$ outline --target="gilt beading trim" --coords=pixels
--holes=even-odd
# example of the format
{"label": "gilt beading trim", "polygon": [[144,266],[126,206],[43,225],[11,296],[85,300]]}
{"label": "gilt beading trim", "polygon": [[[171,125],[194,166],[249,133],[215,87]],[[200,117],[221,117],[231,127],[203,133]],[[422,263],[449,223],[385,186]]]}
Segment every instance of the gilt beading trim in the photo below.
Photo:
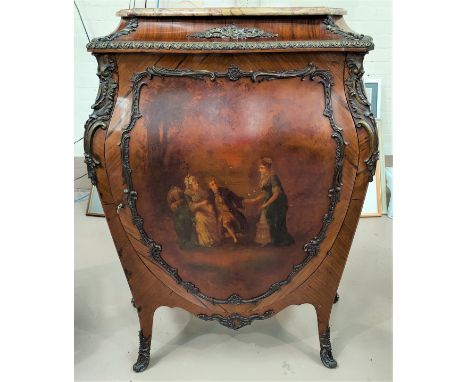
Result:
{"label": "gilt beading trim", "polygon": [[87,48],[93,50],[107,49],[118,50],[171,50],[176,51],[180,50],[187,51],[193,51],[202,50],[206,51],[247,50],[284,50],[288,49],[339,48],[362,48],[371,51],[374,47],[372,40],[362,39],[364,40],[314,40],[292,41],[256,41],[252,42],[246,41],[225,41],[210,41],[206,42],[192,41],[188,42],[166,41],[108,41],[94,40],[87,44]]}

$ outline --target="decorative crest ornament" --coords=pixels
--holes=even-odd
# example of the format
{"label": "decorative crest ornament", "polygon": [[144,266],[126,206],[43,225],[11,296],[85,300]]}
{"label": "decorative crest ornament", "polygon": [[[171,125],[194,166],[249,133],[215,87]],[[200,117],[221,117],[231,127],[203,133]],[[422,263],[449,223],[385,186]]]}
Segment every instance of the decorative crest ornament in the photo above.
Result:
{"label": "decorative crest ornament", "polygon": [[[319,252],[320,246],[325,238],[328,227],[332,222],[336,205],[340,199],[343,163],[346,143],[344,139],[342,129],[337,126],[333,113],[331,89],[333,85],[332,75],[329,71],[319,69],[310,62],[305,68],[281,71],[245,71],[234,65],[230,65],[227,71],[217,72],[206,70],[172,69],[153,66],[148,68],[144,71],[135,73],[131,79],[132,89],[132,102],[130,120],[127,126],[122,131],[120,146],[121,152],[123,182],[127,187],[124,191],[124,198],[131,212],[132,222],[140,233],[140,241],[149,249],[149,257],[171,276],[176,283],[182,286],[190,293],[213,304],[231,304],[236,305],[249,303],[255,303],[275,293],[292,280]],[[237,81],[245,77],[256,83],[280,79],[297,78],[302,81],[307,78],[323,85],[324,94],[324,105],[323,115],[328,119],[332,131],[331,138],[336,141],[335,167],[332,183],[328,192],[329,202],[327,212],[322,218],[323,223],[318,234],[302,247],[307,254],[302,262],[293,266],[291,271],[285,279],[274,283],[265,292],[250,298],[244,298],[234,293],[226,299],[215,298],[202,293],[198,287],[191,282],[183,280],[178,273],[177,269],[169,265],[161,255],[162,246],[149,237],[143,226],[143,219],[139,214],[136,207],[137,191],[133,189],[132,171],[130,164],[129,144],[131,137],[131,132],[138,121],[142,116],[139,109],[141,90],[151,80],[156,77],[162,78],[169,77],[186,77],[198,80],[206,79],[213,81],[221,78],[225,78],[231,81]]]}
{"label": "decorative crest ornament", "polygon": [[213,38],[230,39],[235,39],[262,38],[273,38],[278,37],[278,34],[273,33],[264,31],[258,28],[240,28],[233,24],[227,26],[214,28],[202,32],[198,32],[187,35],[187,37],[192,38],[198,38],[209,39]]}
{"label": "decorative crest ornament", "polygon": [[201,314],[197,315],[197,317],[205,321],[218,321],[222,325],[231,329],[236,330],[248,325],[251,325],[252,322],[256,320],[264,320],[270,318],[274,314],[274,310],[267,310],[264,314],[260,315],[252,315],[247,317],[243,316],[238,313],[232,314],[226,317],[218,314],[211,315]]}

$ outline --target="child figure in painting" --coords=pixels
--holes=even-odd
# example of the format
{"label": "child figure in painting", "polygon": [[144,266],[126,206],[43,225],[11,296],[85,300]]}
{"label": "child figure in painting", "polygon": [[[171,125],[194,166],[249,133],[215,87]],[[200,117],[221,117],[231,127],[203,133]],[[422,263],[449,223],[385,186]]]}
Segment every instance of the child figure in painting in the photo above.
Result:
{"label": "child figure in painting", "polygon": [[243,198],[235,194],[234,192],[227,188],[218,186],[216,179],[210,178],[208,182],[209,190],[208,200],[215,208],[218,223],[221,229],[226,231],[229,236],[233,239],[234,244],[238,243],[237,233],[245,233],[247,230],[247,221],[244,215],[238,210],[243,208]]}
{"label": "child figure in painting", "polygon": [[211,247],[220,243],[220,234],[213,205],[207,200],[208,196],[207,192],[200,188],[198,181],[194,176],[188,175],[185,179],[185,194],[187,198],[189,208],[193,216],[198,245],[205,247]]}
{"label": "child figure in painting", "polygon": [[259,162],[258,169],[260,176],[260,187],[262,191],[260,195],[253,199],[245,199],[245,203],[253,203],[262,201],[260,208],[260,216],[257,225],[256,235],[254,241],[263,246],[270,244],[277,246],[285,246],[294,243],[294,240],[287,230],[286,222],[286,218],[288,207],[287,197],[282,186],[280,179],[273,171],[272,167],[273,163],[271,158],[262,158]]}
{"label": "child figure in painting", "polygon": [[192,240],[193,224],[191,215],[187,201],[183,190],[176,186],[172,186],[167,195],[167,202],[173,214],[173,220],[176,233],[178,238],[179,244],[181,248],[188,248],[192,246]]}

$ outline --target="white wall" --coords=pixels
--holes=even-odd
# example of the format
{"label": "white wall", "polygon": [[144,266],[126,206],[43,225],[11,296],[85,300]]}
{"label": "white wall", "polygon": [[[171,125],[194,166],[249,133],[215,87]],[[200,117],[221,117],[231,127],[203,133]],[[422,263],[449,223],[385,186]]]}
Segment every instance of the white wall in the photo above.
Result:
{"label": "white wall", "polygon": [[[375,49],[368,54],[365,60],[366,77],[382,79],[381,112],[382,137],[385,155],[392,155],[393,151],[392,144],[392,0],[330,0],[326,1],[302,0],[297,1],[277,0],[246,0],[240,1],[218,0],[204,0],[182,1],[160,0],[160,7],[205,7],[254,6],[321,6],[338,7],[346,9],[348,13],[345,17],[346,22],[354,31],[372,36],[375,44]],[[93,102],[97,93],[98,80],[96,76],[96,63],[94,57],[87,53],[85,47],[87,39],[75,8],[75,140],[81,138],[84,124],[90,111],[90,106]],[[130,0],[75,0],[81,13],[90,38],[102,36],[110,33],[116,29],[119,21],[115,14],[119,9],[128,8]],[[75,144],[75,156],[83,156],[82,143]],[[157,0],[147,0],[147,7],[156,7]],[[136,0],[136,7],[144,7],[145,0]]]}

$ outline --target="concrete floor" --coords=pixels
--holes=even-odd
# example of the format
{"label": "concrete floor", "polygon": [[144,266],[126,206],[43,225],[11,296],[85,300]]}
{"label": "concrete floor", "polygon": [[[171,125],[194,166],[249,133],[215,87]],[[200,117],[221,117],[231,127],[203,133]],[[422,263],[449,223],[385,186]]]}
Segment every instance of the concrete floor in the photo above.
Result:
{"label": "concrete floor", "polygon": [[85,216],[86,200],[75,203],[75,381],[177,381],[276,380],[295,381],[388,381],[392,379],[392,221],[386,217],[361,219],[339,290],[341,300],[334,306],[331,323],[331,339],[334,355],[338,362],[338,369],[328,370],[320,362],[315,310],[311,305],[289,307],[269,320],[254,323],[235,332],[216,323],[205,322],[180,309],[160,308],[155,314],[150,367],[144,372],[136,375],[131,368],[137,356],[139,326],[136,312],[130,303],[131,296],[104,218]]}

